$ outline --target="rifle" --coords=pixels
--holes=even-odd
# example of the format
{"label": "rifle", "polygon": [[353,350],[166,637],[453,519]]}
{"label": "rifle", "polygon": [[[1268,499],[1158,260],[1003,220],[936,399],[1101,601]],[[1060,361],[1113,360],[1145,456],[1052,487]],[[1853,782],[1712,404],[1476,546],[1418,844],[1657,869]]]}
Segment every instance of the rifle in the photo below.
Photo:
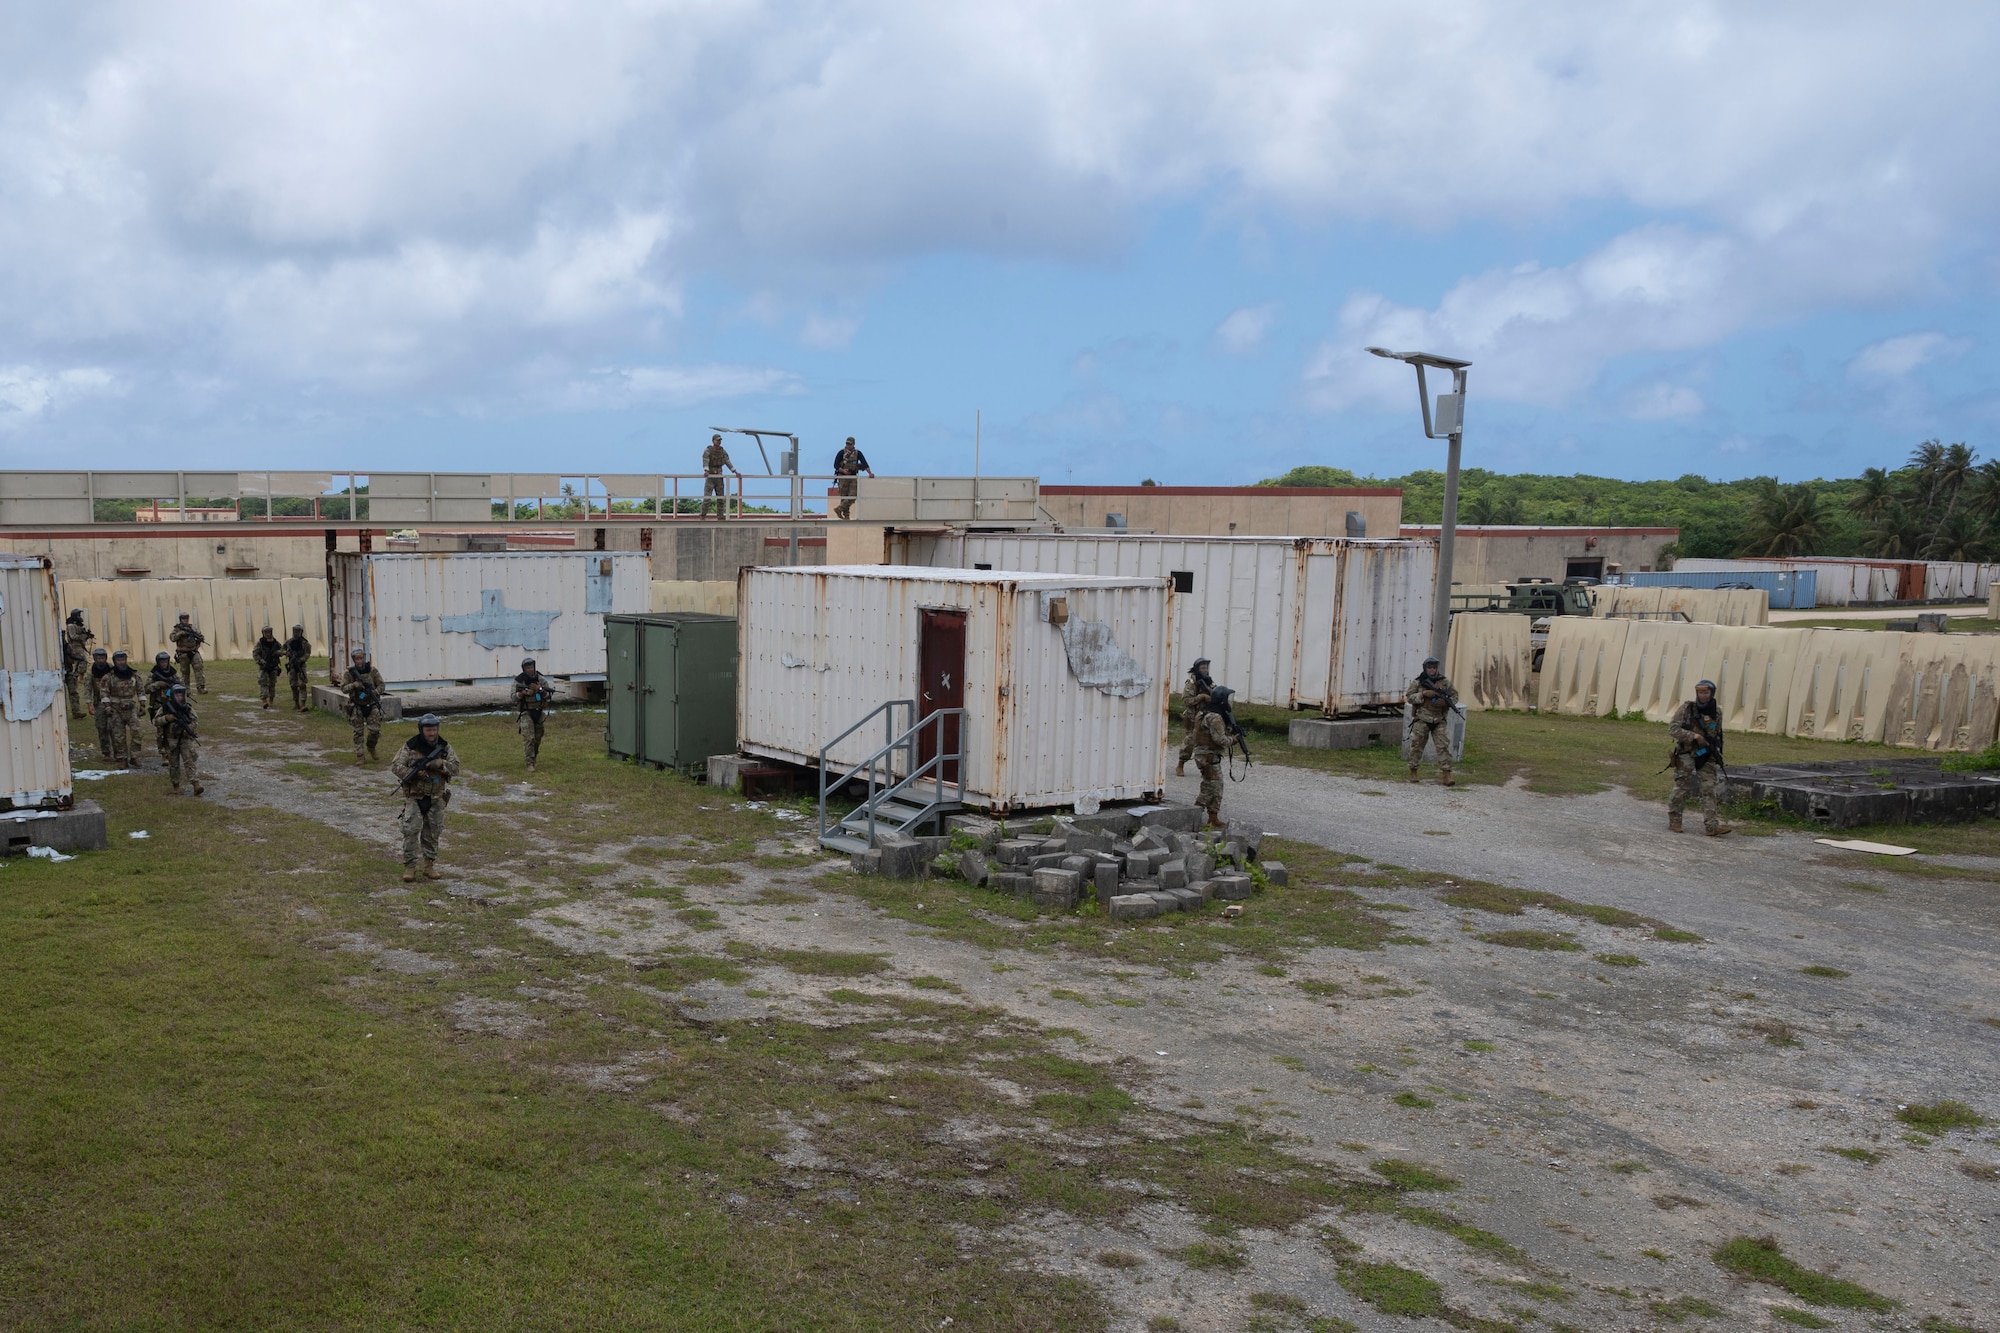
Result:
{"label": "rifle", "polygon": [[[399,783],[399,789],[407,789],[410,783],[423,774],[426,768],[434,761],[443,756],[448,748],[447,743],[441,735],[437,743],[411,770]],[[428,814],[429,797],[418,798]]]}
{"label": "rifle", "polygon": [[[1223,718],[1225,727],[1231,738],[1231,744],[1225,751],[1225,756],[1231,756],[1231,751],[1240,751],[1245,761],[1245,778],[1254,762],[1247,745],[1247,736],[1245,730],[1233,717],[1233,711],[1226,709],[1214,710]],[[1231,757],[1231,780],[1242,781],[1233,772],[1233,757]]]}
{"label": "rifle", "polygon": [[548,686],[545,677],[541,677],[538,672],[538,677],[531,690],[517,684],[516,696],[517,701],[524,710],[531,713],[539,713],[545,710],[545,705],[553,702],[556,696]]}
{"label": "rifle", "polygon": [[365,713],[373,706],[376,699],[375,693],[365,680],[350,679],[343,687],[349,698],[352,705]]}
{"label": "rifle", "polygon": [[167,726],[181,738],[190,739],[198,739],[195,729],[195,721],[185,703],[177,707],[169,697],[164,703],[165,711],[171,716]]}

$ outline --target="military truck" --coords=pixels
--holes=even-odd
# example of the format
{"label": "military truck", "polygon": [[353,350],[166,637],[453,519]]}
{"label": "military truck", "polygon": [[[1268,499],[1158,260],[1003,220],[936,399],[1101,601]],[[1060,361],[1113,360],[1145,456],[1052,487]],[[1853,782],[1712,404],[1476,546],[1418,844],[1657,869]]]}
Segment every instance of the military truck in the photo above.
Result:
{"label": "military truck", "polygon": [[1512,583],[1481,586],[1451,593],[1452,614],[1496,612],[1531,615],[1531,640],[1533,647],[1533,671],[1540,672],[1551,620],[1556,616],[1569,615],[1590,616],[1594,614],[1593,581],[1571,580],[1559,584],[1547,579],[1525,579]]}

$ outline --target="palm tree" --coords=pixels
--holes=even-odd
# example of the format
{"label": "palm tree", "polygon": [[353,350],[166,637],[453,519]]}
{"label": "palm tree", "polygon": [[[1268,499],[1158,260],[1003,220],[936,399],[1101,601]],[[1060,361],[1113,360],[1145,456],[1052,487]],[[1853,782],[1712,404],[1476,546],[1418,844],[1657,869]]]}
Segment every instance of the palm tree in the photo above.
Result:
{"label": "palm tree", "polygon": [[1937,471],[1938,489],[1946,499],[1944,511],[1938,522],[1939,531],[1951,520],[1967,480],[1973,474],[1977,454],[1962,441],[1946,447]]}
{"label": "palm tree", "polygon": [[1913,451],[1907,467],[1914,471],[1917,487],[1923,494],[1924,508],[1927,514],[1935,507],[1938,484],[1945,460],[1945,450],[1940,441],[1935,438],[1922,443]]}
{"label": "palm tree", "polygon": [[1930,559],[1954,561],[1983,561],[1990,546],[1987,532],[1969,512],[1961,511],[1945,518],[1932,535],[1927,554]]}
{"label": "palm tree", "polygon": [[1782,486],[1773,479],[1763,478],[1752,504],[1746,531],[1743,555],[1769,557],[1792,557],[1812,554],[1824,540],[1823,523],[1818,507],[1818,493],[1808,482]]}
{"label": "palm tree", "polygon": [[1846,501],[1846,507],[1850,513],[1871,523],[1896,502],[1896,486],[1889,473],[1884,468],[1872,467],[1862,471],[1856,492]]}
{"label": "palm tree", "polygon": [[1914,557],[1924,541],[1921,512],[1910,502],[1896,500],[1881,511],[1862,543],[1862,554],[1887,559],[1905,559]]}
{"label": "palm tree", "polygon": [[1967,510],[1984,522],[1990,525],[2000,520],[2000,459],[1990,459],[1973,470],[1966,487]]}
{"label": "palm tree", "polygon": [[1470,523],[1476,525],[1486,525],[1494,523],[1496,508],[1488,492],[1483,490],[1473,496],[1465,507],[1465,516]]}

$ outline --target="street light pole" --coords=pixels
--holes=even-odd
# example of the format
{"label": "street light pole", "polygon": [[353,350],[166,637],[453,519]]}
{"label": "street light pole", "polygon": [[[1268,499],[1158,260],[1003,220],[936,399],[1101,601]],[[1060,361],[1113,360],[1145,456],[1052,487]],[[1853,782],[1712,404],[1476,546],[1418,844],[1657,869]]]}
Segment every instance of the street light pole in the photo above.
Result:
{"label": "street light pole", "polygon": [[[1394,352],[1377,346],[1365,349],[1376,356],[1403,361],[1415,367],[1425,437],[1448,440],[1447,463],[1434,600],[1430,653],[1442,661],[1446,655],[1451,615],[1450,603],[1455,550],[1459,483],[1468,361],[1419,352]],[[1453,378],[1452,392],[1437,396],[1435,415],[1426,385],[1425,367],[1451,371]]]}

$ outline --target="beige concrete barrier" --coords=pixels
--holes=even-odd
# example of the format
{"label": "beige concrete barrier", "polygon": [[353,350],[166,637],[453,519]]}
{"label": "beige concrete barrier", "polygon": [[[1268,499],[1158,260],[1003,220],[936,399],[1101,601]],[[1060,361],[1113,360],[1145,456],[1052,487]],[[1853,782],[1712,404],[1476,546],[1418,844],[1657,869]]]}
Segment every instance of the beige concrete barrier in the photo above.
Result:
{"label": "beige concrete barrier", "polygon": [[1607,585],[1592,589],[1594,614],[1599,617],[1614,617],[1657,612],[1667,589],[1649,586]]}
{"label": "beige concrete barrier", "polygon": [[1725,730],[1783,735],[1789,720],[1790,693],[1799,657],[1813,631],[1801,629],[1718,626],[1711,630],[1702,675],[1716,682]]}
{"label": "beige concrete barrier", "polygon": [[1658,608],[1663,612],[1681,612],[1689,621],[1737,627],[1768,624],[1768,593],[1761,589],[1707,589],[1662,587],[1656,590],[1662,594]]}
{"label": "beige concrete barrier", "polygon": [[1665,722],[1683,700],[1692,697],[1695,681],[1704,678],[1711,625],[1660,621],[1633,621],[1622,653],[1615,692],[1614,710],[1622,714],[1641,712],[1648,721]]}
{"label": "beige concrete barrier", "polygon": [[1916,636],[1907,633],[1815,628],[1799,653],[1788,703],[1786,734],[1798,737],[1882,742],[1905,640]]}
{"label": "beige concrete barrier", "polygon": [[1995,678],[2000,672],[2000,635],[1968,635],[1908,634],[1905,638],[1889,696],[1884,738],[1891,744],[1934,750],[1982,750],[1995,742],[2000,705],[1996,703]]}
{"label": "beige concrete barrier", "polygon": [[1463,708],[1525,710],[1530,706],[1535,680],[1532,668],[1531,616],[1482,612],[1459,614],[1452,619],[1445,666],[1446,673],[1459,690]]}
{"label": "beige concrete barrier", "polygon": [[672,581],[652,581],[651,586],[650,609],[656,613],[674,612],[711,614],[733,616],[737,614],[737,584],[733,581],[676,580]]}
{"label": "beige concrete barrier", "polygon": [[1637,622],[1562,615],[1553,619],[1543,658],[1537,706],[1544,713],[1603,716],[1613,711],[1618,677],[1629,631]]}
{"label": "beige concrete barrier", "polygon": [[1987,597],[1987,618],[1993,620],[2000,620],[2000,582],[1996,582],[1989,587]]}
{"label": "beige concrete barrier", "polygon": [[281,640],[289,635],[289,626],[303,618],[317,649],[324,651],[326,610],[324,579],[175,579],[69,579],[58,586],[64,612],[80,607],[96,637],[91,646],[126,651],[135,664],[149,666],[156,651],[174,651],[169,632],[183,611],[205,636],[204,655],[208,660],[247,660],[263,625],[271,625]]}

